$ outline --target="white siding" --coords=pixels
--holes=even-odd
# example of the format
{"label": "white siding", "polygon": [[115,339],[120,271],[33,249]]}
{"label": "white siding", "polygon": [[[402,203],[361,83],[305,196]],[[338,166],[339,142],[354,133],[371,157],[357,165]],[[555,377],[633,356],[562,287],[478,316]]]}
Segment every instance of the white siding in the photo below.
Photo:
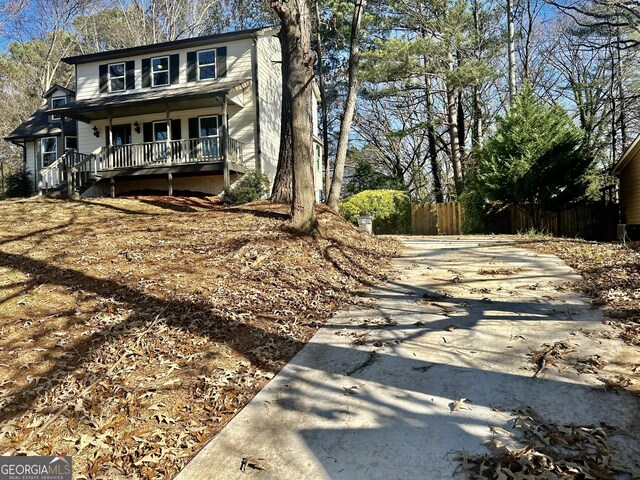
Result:
{"label": "white siding", "polygon": [[[76,99],[81,100],[90,99],[102,96],[107,98],[111,93],[100,93],[99,84],[99,65],[104,64],[116,63],[133,60],[135,64],[135,81],[136,89],[116,93],[125,94],[152,90],[180,89],[186,85],[193,85],[197,82],[187,82],[187,52],[202,50],[213,47],[227,46],[227,76],[221,79],[207,80],[205,82],[225,82],[252,78],[251,65],[251,39],[215,44],[205,47],[195,47],[171,50],[165,52],[127,57],[115,60],[99,61],[77,65],[76,74],[77,74]],[[176,54],[180,55],[179,83],[173,85],[142,89],[142,59]]]}
{"label": "white siding", "polygon": [[278,38],[274,36],[266,36],[258,39],[257,45],[258,93],[260,104],[260,142],[262,171],[268,176],[272,183],[276,172],[279,153],[282,94],[281,57],[280,43]]}

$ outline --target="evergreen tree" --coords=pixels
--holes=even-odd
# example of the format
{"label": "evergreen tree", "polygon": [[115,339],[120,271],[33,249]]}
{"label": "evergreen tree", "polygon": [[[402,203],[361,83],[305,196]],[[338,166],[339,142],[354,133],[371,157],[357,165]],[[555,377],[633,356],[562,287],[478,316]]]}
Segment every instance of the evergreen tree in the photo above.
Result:
{"label": "evergreen tree", "polygon": [[574,123],[566,111],[557,104],[549,105],[537,98],[531,86],[525,84],[521,91],[514,99],[513,106],[504,117],[497,118],[497,130],[477,152],[474,186],[487,200],[502,202],[522,209],[532,221],[534,229],[540,229],[543,212],[557,211],[584,196],[589,182],[588,173],[593,159],[583,145],[583,132]]}

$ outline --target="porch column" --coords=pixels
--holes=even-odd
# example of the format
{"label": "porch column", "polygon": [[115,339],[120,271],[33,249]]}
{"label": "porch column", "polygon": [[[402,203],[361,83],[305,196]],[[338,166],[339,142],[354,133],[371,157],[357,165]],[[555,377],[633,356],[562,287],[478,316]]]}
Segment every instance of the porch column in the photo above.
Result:
{"label": "porch column", "polygon": [[[63,180],[67,182],[67,186],[68,190],[71,186],[70,177],[70,164],[66,156],[64,161],[63,159],[63,172],[61,172],[61,176],[60,180]],[[62,155],[60,156],[65,156],[66,152],[65,143],[65,132],[64,128],[65,124],[65,117],[62,113],[60,116],[61,128],[61,134],[60,138]]]}
{"label": "porch column", "polygon": [[167,161],[170,165],[172,163],[171,140],[172,138],[171,129],[170,110],[168,104],[166,106],[166,122],[167,128],[166,149]]}
{"label": "porch column", "polygon": [[114,168],[113,145],[113,132],[112,115],[111,111],[108,111],[108,124],[109,128],[108,145],[109,146],[108,151],[109,151],[108,155],[109,159],[108,162],[109,168]]}
{"label": "porch column", "polygon": [[228,139],[227,116],[227,96],[224,94],[222,104],[222,123],[221,130],[222,128],[221,142],[220,146],[223,164],[223,181],[224,189],[227,190],[230,188],[230,177],[228,157]]}
{"label": "porch column", "polygon": [[172,173],[168,173],[168,178],[167,176],[168,182],[168,196],[173,196],[173,181],[172,183],[173,178]]}

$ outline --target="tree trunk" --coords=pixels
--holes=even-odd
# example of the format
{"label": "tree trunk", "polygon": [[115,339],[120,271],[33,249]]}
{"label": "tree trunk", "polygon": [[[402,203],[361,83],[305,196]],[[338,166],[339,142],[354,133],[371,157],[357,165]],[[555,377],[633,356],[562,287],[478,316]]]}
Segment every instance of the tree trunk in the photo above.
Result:
{"label": "tree trunk", "polygon": [[451,163],[453,168],[455,189],[457,194],[460,195],[462,191],[462,178],[460,154],[458,140],[457,110],[456,101],[456,97],[454,89],[447,86],[447,91],[446,95],[447,101],[447,114],[449,126],[450,147]]}
{"label": "tree trunk", "polygon": [[620,39],[619,26],[616,31],[616,49],[617,59],[616,63],[617,73],[617,83],[618,95],[619,113],[620,111],[619,119],[621,142],[621,150],[623,153],[628,146],[627,136],[626,107],[625,89],[624,91],[623,65],[622,50],[620,44]]}
{"label": "tree trunk", "polygon": [[292,157],[292,180],[293,192],[291,206],[291,221],[293,228],[307,234],[318,228],[314,207],[315,202],[313,170],[312,111],[311,107],[312,95],[314,55],[311,46],[311,18],[307,0],[271,0],[271,6],[279,17],[285,41],[283,45],[283,58],[289,58],[289,71],[283,80],[291,100],[291,135]]}
{"label": "tree trunk", "polygon": [[[452,86],[446,85],[447,118],[449,134],[451,163],[454,175],[454,182],[457,196],[462,193],[462,174],[460,154],[459,144],[457,111],[456,92]],[[449,51],[448,58],[449,69],[452,70],[454,65],[453,56]]]}
{"label": "tree trunk", "polygon": [[472,88],[473,115],[472,136],[472,147],[476,148],[480,146],[482,134],[482,111],[480,99],[480,94],[478,85]]}
{"label": "tree trunk", "polygon": [[509,85],[509,101],[512,103],[516,94],[516,78],[515,45],[514,21],[513,14],[513,0],[507,0],[507,26],[508,36],[507,40],[508,44],[508,71],[509,77],[508,81]]}
{"label": "tree trunk", "polygon": [[290,67],[290,60],[288,55],[284,54],[290,50],[287,44],[287,38],[281,29],[279,37],[281,43],[282,55],[281,69],[283,82],[281,120],[280,145],[278,163],[275,177],[272,189],[271,201],[275,203],[291,203],[293,198],[293,159],[291,123],[292,113],[292,103],[290,91],[284,80],[289,77]]}
{"label": "tree trunk", "polygon": [[437,203],[442,203],[444,199],[443,194],[437,156],[437,140],[434,122],[433,103],[433,98],[431,90],[431,81],[427,76],[425,79],[426,90],[425,94],[427,113],[427,134],[429,153],[429,159],[433,177],[434,192],[434,196]]}
{"label": "tree trunk", "polygon": [[[480,95],[480,88],[478,80],[472,87],[472,148],[476,148],[480,146],[480,142],[482,135],[482,111]],[[479,62],[481,61],[481,37],[478,0],[474,0],[473,5],[473,19],[475,34],[475,45],[474,52],[476,60]]]}
{"label": "tree trunk", "polygon": [[457,112],[458,134],[458,139],[461,161],[463,161],[466,156],[466,148],[465,144],[466,134],[465,120],[463,104],[463,90],[459,89],[457,97]]}
{"label": "tree trunk", "polygon": [[350,44],[350,51],[348,71],[348,90],[344,113],[342,118],[338,143],[334,172],[327,202],[328,206],[335,211],[337,211],[342,187],[346,157],[349,143],[349,136],[354,116],[359,84],[359,66],[360,56],[359,37],[360,27],[364,9],[366,4],[366,0],[357,0],[355,6],[352,22]]}
{"label": "tree trunk", "polygon": [[319,87],[321,96],[321,117],[323,148],[323,155],[322,159],[324,168],[324,186],[325,202],[328,197],[330,188],[331,178],[328,147],[329,143],[328,118],[328,108],[326,94],[326,83],[324,73],[322,41],[319,28],[320,22],[320,17],[319,2],[315,1],[316,19],[318,25],[316,41],[317,45],[316,49],[317,51],[318,75],[320,83]]}

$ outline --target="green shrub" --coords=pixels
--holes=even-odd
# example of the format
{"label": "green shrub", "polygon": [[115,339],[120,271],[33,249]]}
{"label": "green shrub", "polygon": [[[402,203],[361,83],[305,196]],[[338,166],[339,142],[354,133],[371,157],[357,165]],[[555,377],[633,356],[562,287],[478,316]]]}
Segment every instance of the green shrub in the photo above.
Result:
{"label": "green shrub", "polygon": [[343,217],[356,225],[358,217],[364,215],[371,215],[373,219],[373,232],[377,234],[395,234],[410,233],[411,227],[411,201],[408,193],[392,190],[367,190],[354,195],[340,203],[340,212]]}
{"label": "green shrub", "polygon": [[225,191],[224,198],[224,203],[228,205],[236,205],[248,203],[262,199],[268,192],[268,188],[270,183],[268,178],[265,174],[258,172],[248,172],[233,185],[229,190]]}
{"label": "green shrub", "polygon": [[17,171],[7,176],[5,181],[6,189],[6,197],[26,197],[30,196],[32,192],[31,185],[31,173],[23,167]]}
{"label": "green shrub", "polygon": [[484,218],[485,214],[485,201],[481,194],[472,189],[466,189],[460,197],[463,214],[463,233],[468,234],[482,234],[486,233]]}

